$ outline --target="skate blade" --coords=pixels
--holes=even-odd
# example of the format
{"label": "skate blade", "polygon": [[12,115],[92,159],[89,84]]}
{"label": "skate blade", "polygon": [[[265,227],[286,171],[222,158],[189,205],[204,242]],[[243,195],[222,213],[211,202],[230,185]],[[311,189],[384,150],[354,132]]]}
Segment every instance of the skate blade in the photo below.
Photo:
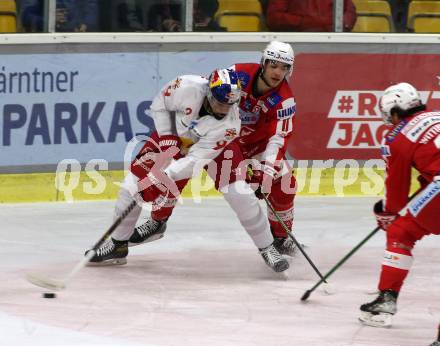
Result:
{"label": "skate blade", "polygon": [[127,264],[127,259],[125,258],[115,258],[117,259],[104,260],[106,261],[98,262],[88,262],[87,265],[89,267],[106,266],[123,265]]}
{"label": "skate blade", "polygon": [[128,246],[131,247],[139,245],[146,243],[152,242],[160,239],[164,237],[164,233],[160,233],[162,234],[156,234],[146,239],[142,242],[136,243],[128,242]]}
{"label": "skate blade", "polygon": [[384,313],[374,314],[367,312],[361,312],[361,316],[359,318],[360,322],[364,324],[369,326],[383,328],[387,328],[391,327],[392,323],[392,319],[393,315],[388,313]]}

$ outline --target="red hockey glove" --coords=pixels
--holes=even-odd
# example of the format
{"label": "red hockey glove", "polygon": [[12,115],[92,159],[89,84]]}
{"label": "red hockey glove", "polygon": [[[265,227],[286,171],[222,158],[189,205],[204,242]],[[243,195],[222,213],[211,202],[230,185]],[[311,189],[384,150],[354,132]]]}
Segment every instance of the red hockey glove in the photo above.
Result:
{"label": "red hockey glove", "polygon": [[150,171],[154,164],[156,154],[152,148],[148,147],[144,147],[132,162],[130,167],[130,171],[137,177],[140,179],[144,179]]}
{"label": "red hockey glove", "polygon": [[159,138],[158,144],[162,153],[166,153],[168,157],[176,160],[181,157],[180,150],[180,148],[182,144],[181,140],[178,136],[172,135],[164,135]]}
{"label": "red hockey glove", "polygon": [[151,170],[154,165],[158,163],[159,169],[164,167],[168,164],[171,159],[177,159],[181,157],[180,151],[181,141],[178,136],[170,135],[164,135],[159,138],[158,142],[159,152],[157,152],[158,149],[153,145],[149,146],[145,146],[132,162],[130,170],[136,176],[141,179],[145,178]]}
{"label": "red hockey glove", "polygon": [[387,212],[383,210],[383,201],[381,200],[374,204],[374,211],[377,223],[379,227],[385,231],[387,231],[389,226],[400,216],[397,214]]}
{"label": "red hockey glove", "polygon": [[263,194],[270,194],[272,184],[277,171],[273,166],[262,162],[258,169],[252,169],[248,170],[246,181],[250,184],[255,188],[256,186],[255,193],[256,197],[263,200]]}

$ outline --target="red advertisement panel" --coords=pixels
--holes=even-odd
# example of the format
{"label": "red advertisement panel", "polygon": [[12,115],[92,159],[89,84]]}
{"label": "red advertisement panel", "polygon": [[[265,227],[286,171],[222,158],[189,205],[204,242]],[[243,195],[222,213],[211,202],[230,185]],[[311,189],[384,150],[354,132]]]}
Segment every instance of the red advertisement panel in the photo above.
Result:
{"label": "red advertisement panel", "polygon": [[303,160],[352,159],[366,160],[380,158],[379,145],[384,133],[387,129],[383,123],[378,108],[378,101],[384,89],[393,84],[404,81],[413,84],[419,91],[423,100],[428,104],[429,109],[440,109],[440,55],[412,54],[313,54],[299,54],[295,60],[295,67],[291,82],[297,102],[297,118],[295,124],[296,130],[287,150],[293,158]]}

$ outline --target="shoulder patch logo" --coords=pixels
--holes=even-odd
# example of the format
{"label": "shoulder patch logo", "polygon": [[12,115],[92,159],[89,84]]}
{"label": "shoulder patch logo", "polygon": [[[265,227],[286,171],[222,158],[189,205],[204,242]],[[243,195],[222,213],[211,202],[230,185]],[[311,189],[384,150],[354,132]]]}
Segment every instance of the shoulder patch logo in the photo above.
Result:
{"label": "shoulder patch logo", "polygon": [[273,108],[274,107],[281,101],[282,101],[282,97],[277,93],[273,93],[267,97],[266,100],[269,106],[269,108]]}
{"label": "shoulder patch logo", "polygon": [[240,71],[236,71],[240,80],[243,90],[248,85],[250,78],[249,74],[245,73],[247,72]]}

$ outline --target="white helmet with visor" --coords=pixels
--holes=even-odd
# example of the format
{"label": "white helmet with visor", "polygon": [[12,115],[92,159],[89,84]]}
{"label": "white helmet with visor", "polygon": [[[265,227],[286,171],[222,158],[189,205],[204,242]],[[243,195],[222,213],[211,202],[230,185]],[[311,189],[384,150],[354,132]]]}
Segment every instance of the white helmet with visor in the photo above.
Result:
{"label": "white helmet with visor", "polygon": [[382,114],[383,120],[387,123],[391,123],[391,117],[393,112],[402,113],[413,108],[418,107],[422,105],[422,101],[419,93],[411,84],[407,83],[400,83],[393,85],[386,89],[383,94],[379,101],[379,107]]}
{"label": "white helmet with visor", "polygon": [[290,44],[279,41],[271,41],[266,47],[263,51],[263,54],[261,59],[261,63],[263,70],[267,60],[271,60],[279,62],[286,64],[290,66],[289,71],[289,75],[291,75],[293,70],[294,60],[294,52],[292,47]]}

